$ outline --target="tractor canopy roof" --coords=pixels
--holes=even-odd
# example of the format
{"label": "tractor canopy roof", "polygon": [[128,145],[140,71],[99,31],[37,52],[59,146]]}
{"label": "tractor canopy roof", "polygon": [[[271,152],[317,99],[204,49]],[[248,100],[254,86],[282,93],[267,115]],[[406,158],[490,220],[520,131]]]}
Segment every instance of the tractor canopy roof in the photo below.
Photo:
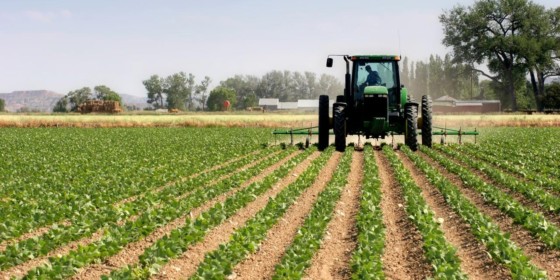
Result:
{"label": "tractor canopy roof", "polygon": [[352,61],[366,60],[371,61],[400,61],[400,56],[396,55],[352,55],[351,58]]}

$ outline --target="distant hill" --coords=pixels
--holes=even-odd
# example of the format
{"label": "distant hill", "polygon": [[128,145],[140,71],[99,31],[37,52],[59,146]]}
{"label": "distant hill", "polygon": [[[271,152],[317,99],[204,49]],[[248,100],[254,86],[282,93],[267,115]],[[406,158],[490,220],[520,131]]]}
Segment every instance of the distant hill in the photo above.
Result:
{"label": "distant hill", "polygon": [[[52,110],[57,101],[65,95],[46,90],[28,90],[26,91],[15,91],[11,93],[0,93],[0,99],[5,100],[5,109],[9,112],[16,112],[24,107],[30,111],[48,112],[52,112]],[[142,109],[148,107],[147,98],[126,94],[120,94],[125,105],[130,106],[134,106],[137,108]]]}
{"label": "distant hill", "polygon": [[65,95],[46,90],[30,90],[28,91],[15,91],[11,93],[0,93],[0,99],[5,100],[5,109],[10,112],[15,112],[19,110],[24,107],[30,110],[44,112],[52,112],[52,109],[58,100]]}

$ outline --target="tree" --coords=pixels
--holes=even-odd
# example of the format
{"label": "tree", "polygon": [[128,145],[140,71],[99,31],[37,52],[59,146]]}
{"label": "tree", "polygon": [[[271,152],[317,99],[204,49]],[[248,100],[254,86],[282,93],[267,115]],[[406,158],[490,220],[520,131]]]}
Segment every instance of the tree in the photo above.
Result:
{"label": "tree", "polygon": [[77,111],[79,105],[85,102],[90,99],[92,99],[93,94],[90,88],[88,87],[84,87],[82,88],[77,90],[71,91],[67,94],[68,99],[68,103],[70,106],[70,111],[75,112]]}
{"label": "tree", "polygon": [[555,9],[545,10],[544,6],[535,5],[531,5],[528,10],[528,17],[521,29],[523,33],[528,35],[526,43],[520,46],[523,50],[522,56],[529,72],[531,84],[538,111],[544,110],[543,100],[545,93],[545,82],[547,78],[560,75],[560,68],[558,64],[559,59],[558,55],[560,51],[560,7]]}
{"label": "tree", "polygon": [[517,105],[515,83],[519,80],[523,80],[526,68],[520,61],[523,57],[523,50],[520,46],[526,44],[529,35],[523,32],[523,26],[530,16],[530,8],[536,5],[526,0],[488,0],[475,2],[471,7],[458,6],[440,16],[440,21],[443,25],[444,33],[443,42],[445,46],[452,47],[455,62],[465,62],[469,64],[479,64],[486,63],[490,72],[475,68],[474,70],[494,81],[502,84],[503,89],[510,100],[512,109],[517,111]]}
{"label": "tree", "polygon": [[6,111],[5,110],[5,101],[4,99],[0,99],[0,112]]}
{"label": "tree", "polygon": [[66,95],[58,100],[53,109],[53,112],[60,113],[64,113],[68,112],[68,98]]}
{"label": "tree", "polygon": [[220,86],[232,89],[236,92],[236,97],[237,101],[236,106],[237,109],[243,109],[256,106],[258,103],[257,92],[261,81],[259,77],[248,75],[235,75],[235,76],[220,82]]}
{"label": "tree", "polygon": [[560,82],[554,82],[546,86],[546,89],[544,97],[542,103],[543,103],[543,107],[547,109],[560,109]]}
{"label": "tree", "polygon": [[335,77],[331,75],[322,74],[316,87],[315,88],[316,92],[315,96],[324,95],[328,95],[332,99],[336,99],[336,95],[344,95],[344,85]]}
{"label": "tree", "polygon": [[99,100],[113,101],[117,101],[122,104],[122,100],[120,95],[112,90],[108,87],[104,85],[100,85],[95,87],[94,86],[94,90],[95,98]]}
{"label": "tree", "polygon": [[164,108],[164,101],[163,97],[164,91],[164,79],[156,75],[152,75],[149,79],[142,82],[144,85],[148,93],[147,94],[148,100],[147,102],[157,109],[160,108]]}
{"label": "tree", "polygon": [[188,86],[188,78],[185,72],[180,72],[169,76],[165,79],[164,88],[164,92],[167,96],[167,107],[170,109],[178,109],[183,110],[188,109],[189,104],[187,100],[189,99],[190,92]]}
{"label": "tree", "polygon": [[195,87],[195,92],[198,97],[197,100],[202,106],[202,110],[204,111],[207,98],[206,94],[208,90],[209,85],[211,82],[211,78],[205,75],[204,80],[203,79],[200,83],[200,84]]}
{"label": "tree", "polygon": [[236,101],[236,92],[232,89],[220,86],[211,91],[208,98],[207,105],[209,110],[214,111],[225,111],[224,103],[226,100],[229,101],[232,107],[235,107]]}

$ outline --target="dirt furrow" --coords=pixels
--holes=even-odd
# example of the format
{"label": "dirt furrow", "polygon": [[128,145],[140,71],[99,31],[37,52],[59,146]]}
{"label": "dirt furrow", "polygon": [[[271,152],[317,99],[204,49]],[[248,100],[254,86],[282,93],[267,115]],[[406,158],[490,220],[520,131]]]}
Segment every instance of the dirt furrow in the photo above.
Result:
{"label": "dirt furrow", "polygon": [[454,159],[453,162],[460,165],[469,170],[476,175],[486,183],[495,187],[499,189],[503,192],[511,196],[513,199],[529,209],[535,212],[539,212],[543,214],[546,218],[549,221],[557,226],[560,226],[560,216],[556,213],[550,211],[544,207],[541,206],[521,193],[513,190],[494,180],[484,173],[471,167],[459,160]]}
{"label": "dirt furrow", "polygon": [[243,225],[259,211],[266,206],[270,198],[274,197],[286,187],[297,179],[297,177],[305,171],[313,160],[319,156],[321,152],[316,152],[294,168],[290,173],[262,195],[239,211],[233,216],[217,227],[208,232],[203,241],[198,243],[190,248],[180,257],[172,260],[161,269],[160,273],[154,278],[159,279],[172,279],[187,278],[194,274],[198,266],[204,259],[205,254],[211,251],[218,249],[219,245],[227,242],[236,229]]}
{"label": "dirt furrow", "polygon": [[[91,243],[99,241],[103,236],[105,232],[106,228],[101,228],[89,237],[83,238],[69,243],[48,253],[47,255],[36,258],[0,272],[0,279],[8,279],[13,276],[17,278],[23,277],[26,272],[33,268],[47,263],[49,258],[59,256],[65,255],[72,251],[77,249],[81,246],[85,246]],[[129,221],[132,222],[137,219],[140,215],[133,215],[127,219],[119,221],[116,225],[120,226]],[[230,173],[220,177],[209,183],[209,187],[222,180],[225,180],[234,174]],[[262,160],[277,153],[275,152],[263,158],[242,167],[238,170],[243,170],[255,165]]]}
{"label": "dirt furrow", "polygon": [[286,212],[276,225],[269,230],[266,237],[255,254],[249,256],[234,268],[233,276],[230,278],[241,279],[270,279],[274,272],[274,267],[281,259],[286,249],[292,242],[298,230],[311,210],[319,194],[326,186],[331,179],[342,154],[337,152],[328,160],[326,165],[320,172],[314,183],[308,188],[302,194]]}
{"label": "dirt furrow", "polygon": [[335,206],[333,219],[329,223],[324,239],[319,250],[312,260],[312,265],[306,272],[306,278],[311,279],[351,279],[351,274],[350,261],[352,254],[356,247],[357,230],[356,225],[356,217],[358,213],[360,205],[360,193],[364,174],[363,173],[364,154],[361,152],[353,152],[351,167],[351,172],[348,176],[348,182],[343,191],[340,199]]}
{"label": "dirt furrow", "polygon": [[482,195],[475,190],[465,185],[461,179],[456,175],[449,172],[442,166],[437,163],[423,153],[418,153],[433,166],[437,168],[439,172],[449,179],[461,192],[472,203],[484,214],[492,219],[495,224],[504,232],[510,233],[510,239],[520,247],[525,254],[531,258],[531,262],[538,267],[546,271],[549,279],[560,279],[560,251],[548,249],[544,243],[535,238],[526,230],[520,225],[514,224],[513,220],[499,209],[493,205],[484,201]]}
{"label": "dirt furrow", "polygon": [[83,268],[71,279],[98,279],[103,275],[108,274],[113,270],[128,264],[133,264],[137,262],[140,255],[150,246],[155,242],[171,232],[174,229],[181,227],[185,225],[187,216],[194,218],[213,207],[215,204],[224,202],[230,196],[253,183],[261,180],[278,168],[287,161],[297,155],[297,151],[284,158],[273,165],[268,167],[259,174],[246,181],[238,187],[214,198],[203,205],[192,210],[188,214],[174,220],[164,226],[157,229],[142,240],[128,244],[118,253],[108,258],[101,264],[95,264]]}
{"label": "dirt furrow", "polygon": [[388,161],[380,151],[375,151],[376,163],[378,167],[381,181],[381,188],[382,194],[381,207],[383,214],[383,222],[385,226],[385,249],[383,258],[384,273],[388,279],[424,279],[430,277],[432,273],[431,267],[424,255],[422,247],[422,237],[418,231],[409,219],[404,207],[405,203],[402,191],[395,178]]}
{"label": "dirt furrow", "polygon": [[437,218],[442,218],[443,222],[440,227],[444,233],[445,239],[453,245],[457,250],[457,255],[461,261],[460,267],[462,271],[466,273],[470,279],[512,279],[508,269],[493,261],[489,255],[485,252],[486,248],[482,243],[478,242],[475,236],[471,232],[468,224],[463,221],[451,208],[446,202],[442,194],[430,183],[422,172],[409,160],[407,156],[399,152],[398,155],[404,165],[411,173],[417,185],[422,189],[422,193],[427,203],[434,212]]}

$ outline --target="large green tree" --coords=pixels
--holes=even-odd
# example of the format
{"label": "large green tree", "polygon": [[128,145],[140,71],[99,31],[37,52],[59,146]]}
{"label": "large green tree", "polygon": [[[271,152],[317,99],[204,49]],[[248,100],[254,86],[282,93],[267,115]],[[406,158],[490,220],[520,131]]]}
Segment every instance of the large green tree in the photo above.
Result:
{"label": "large green tree", "polygon": [[100,100],[113,101],[117,101],[122,104],[122,99],[120,95],[116,92],[112,90],[108,87],[104,85],[101,85],[94,87],[94,94],[96,99]]}
{"label": "large green tree", "polygon": [[165,80],[157,75],[153,75],[148,79],[142,82],[145,87],[147,91],[147,96],[148,98],[147,102],[152,105],[155,109],[164,108],[164,86]]}
{"label": "large green tree", "polygon": [[258,102],[257,94],[260,83],[260,79],[256,76],[246,75],[236,75],[220,82],[220,86],[223,87],[229,88],[235,91],[237,100],[235,108],[239,109],[243,109],[256,106]]}
{"label": "large green tree", "polygon": [[165,79],[164,88],[164,92],[167,96],[167,104],[168,108],[173,109],[178,109],[183,110],[188,109],[188,101],[190,94],[188,86],[188,78],[185,72],[180,72],[169,76]]}
{"label": "large green tree", "polygon": [[543,103],[543,107],[547,109],[556,109],[556,110],[560,109],[560,82],[554,82],[546,86],[545,95],[544,95],[542,103]]}
{"label": "large green tree", "polygon": [[440,16],[440,21],[443,25],[444,35],[443,44],[452,48],[455,61],[479,65],[485,64],[489,71],[479,68],[473,69],[495,82],[500,84],[501,88],[509,99],[513,110],[517,110],[516,87],[516,82],[523,80],[527,71],[527,65],[522,62],[526,51],[522,46],[526,45],[530,38],[530,34],[524,32],[523,27],[536,18],[530,16],[537,5],[527,0],[486,0],[476,1],[471,7],[458,6]]}
{"label": "large green tree", "polygon": [[234,89],[219,86],[211,91],[208,98],[207,105],[208,109],[212,111],[225,111],[224,103],[226,100],[230,102],[231,107],[235,108],[236,100],[236,93]]}
{"label": "large green tree", "polygon": [[5,101],[4,99],[0,99],[0,112],[6,111],[5,110]]}
{"label": "large green tree", "polygon": [[68,98],[66,95],[58,100],[53,109],[53,112],[58,113],[64,113],[68,112]]}
{"label": "large green tree", "polygon": [[84,103],[85,102],[93,97],[93,93],[90,87],[84,87],[83,88],[72,91],[71,91],[67,94],[68,102],[69,106],[70,104],[70,111],[75,112],[76,112],[80,104]]}
{"label": "large green tree", "polygon": [[547,78],[560,75],[560,68],[558,64],[560,51],[560,8],[546,10],[543,6],[533,5],[528,8],[527,19],[521,28],[522,32],[528,35],[524,44],[519,46],[523,50],[522,54],[523,60],[529,72],[531,84],[535,99],[537,108],[541,112],[544,108],[543,100],[545,93],[545,82]]}

